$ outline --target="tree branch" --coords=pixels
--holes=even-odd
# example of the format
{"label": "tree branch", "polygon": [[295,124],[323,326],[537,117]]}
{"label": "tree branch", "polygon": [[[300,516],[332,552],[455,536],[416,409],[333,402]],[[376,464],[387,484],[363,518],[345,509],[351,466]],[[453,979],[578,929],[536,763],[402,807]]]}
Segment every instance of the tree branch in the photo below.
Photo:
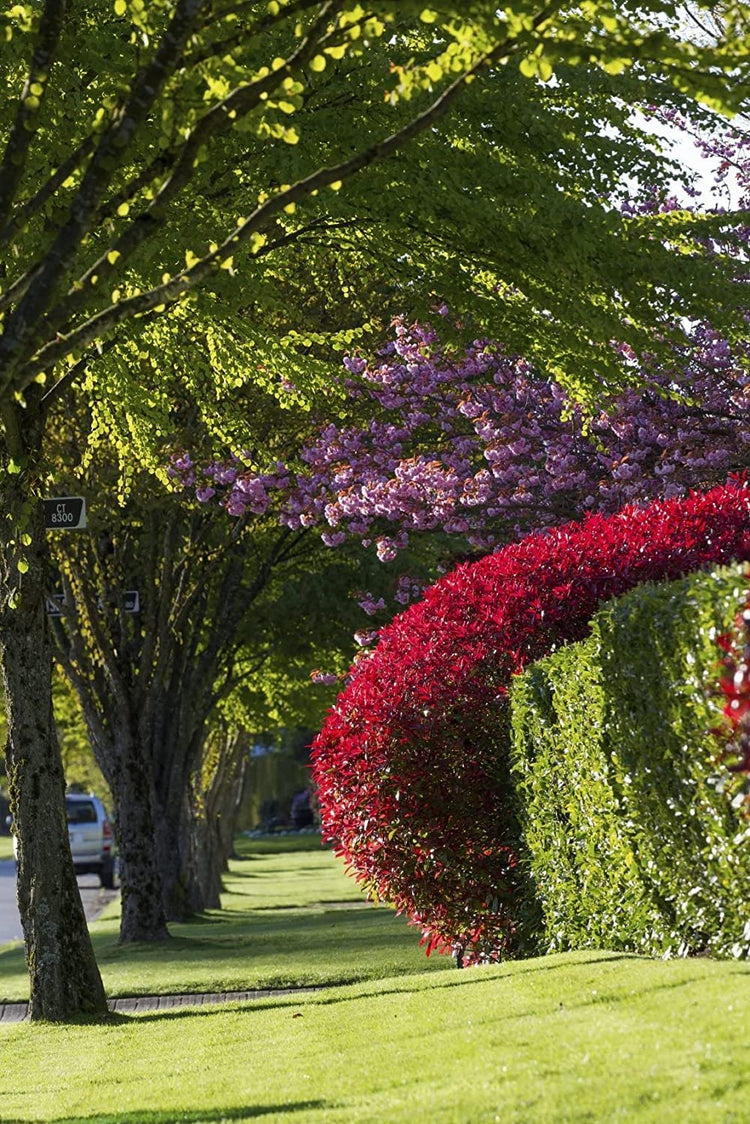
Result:
{"label": "tree branch", "polygon": [[46,0],[41,17],[37,38],[28,73],[17,107],[15,120],[8,140],[0,169],[0,215],[4,216],[9,213],[17,189],[25,170],[28,152],[38,127],[39,114],[46,90],[50,67],[61,36],[66,8],[66,0]]}
{"label": "tree branch", "polygon": [[[88,300],[92,278],[100,283],[121,267],[144,241],[153,239],[169,220],[169,205],[194,176],[196,156],[203,145],[218,134],[232,129],[235,121],[253,110],[300,66],[304,65],[318,50],[321,39],[331,17],[342,5],[343,0],[325,0],[316,19],[297,49],[287,58],[282,66],[256,81],[236,89],[205,113],[177,153],[172,172],[151,203],[75,282],[75,287],[44,321],[44,330],[48,337],[62,330],[72,317]],[[153,166],[158,164],[162,157],[153,162]]]}
{"label": "tree branch", "polygon": [[173,16],[151,60],[141,70],[133,82],[128,99],[104,133],[86,171],[78,191],[72,202],[68,220],[60,229],[25,296],[8,320],[0,344],[0,394],[6,391],[12,382],[14,368],[34,351],[28,349],[39,322],[53,298],[59,282],[69,271],[78,251],[82,237],[90,230],[95,212],[115,169],[123,163],[134,136],[154,104],[168,77],[176,67],[205,0],[178,0]]}
{"label": "tree branch", "polygon": [[35,263],[11,284],[10,288],[0,295],[0,314],[4,312],[15,302],[21,299],[27,291],[34,279],[38,274],[41,267],[41,263]]}
{"label": "tree branch", "polygon": [[9,243],[17,231],[38,211],[75,169],[93,151],[94,141],[93,136],[87,136],[57,169],[31,199],[12,215],[0,232],[0,246]]}
{"label": "tree branch", "polygon": [[[38,375],[51,369],[64,357],[74,351],[100,340],[103,333],[99,326],[102,318],[108,313],[132,302],[124,301],[96,314],[68,336],[60,336],[54,341],[46,346],[23,368],[17,373],[17,386],[22,389],[28,387]],[[263,246],[255,256],[262,257],[283,246],[294,243],[302,236],[321,227],[317,221],[290,232]],[[126,314],[115,318],[112,323],[116,324],[133,317]],[[155,313],[162,301],[153,304],[150,312]],[[140,319],[146,319],[146,313],[138,314]]]}
{"label": "tree branch", "polygon": [[[292,16],[301,14],[320,4],[321,0],[295,0],[293,2],[281,7],[275,15],[269,14],[257,21],[249,28],[223,40],[207,44],[203,50],[193,55],[187,54],[184,61],[187,68],[194,66],[215,57],[222,57],[235,46],[246,44],[263,32],[269,30]],[[244,10],[257,10],[257,4],[253,1],[252,3],[244,4],[217,14],[213,22],[218,23],[229,16],[237,17]]]}

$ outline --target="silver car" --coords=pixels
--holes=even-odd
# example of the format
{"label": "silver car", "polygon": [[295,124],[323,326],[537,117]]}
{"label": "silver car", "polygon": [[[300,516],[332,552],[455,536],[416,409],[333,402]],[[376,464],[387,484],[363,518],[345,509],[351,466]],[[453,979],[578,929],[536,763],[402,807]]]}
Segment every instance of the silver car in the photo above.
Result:
{"label": "silver car", "polygon": [[[102,802],[93,794],[68,793],[65,798],[71,851],[76,874],[93,873],[98,874],[102,887],[112,890],[115,886],[116,868],[115,845],[112,827]],[[17,856],[17,837],[14,837],[14,855]]]}

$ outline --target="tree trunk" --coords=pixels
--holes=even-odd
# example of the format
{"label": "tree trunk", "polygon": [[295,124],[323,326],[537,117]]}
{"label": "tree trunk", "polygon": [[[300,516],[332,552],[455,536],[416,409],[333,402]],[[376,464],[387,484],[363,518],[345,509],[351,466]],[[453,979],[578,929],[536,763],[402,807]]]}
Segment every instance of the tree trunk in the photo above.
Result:
{"label": "tree trunk", "polygon": [[198,876],[197,864],[200,860],[200,847],[195,847],[193,837],[193,823],[194,813],[190,805],[191,798],[186,781],[182,789],[173,793],[171,800],[159,800],[156,831],[158,864],[162,882],[164,907],[169,921],[184,921],[192,915],[208,907],[203,891],[202,879]]}
{"label": "tree trunk", "polygon": [[131,739],[116,739],[115,765],[112,771],[111,784],[116,812],[116,828],[119,855],[122,908],[120,934],[120,943],[163,940],[169,937],[162,897],[162,885],[157,866],[154,826],[155,818],[154,787],[148,762]]}
{"label": "tree trunk", "polygon": [[194,803],[192,816],[186,825],[189,851],[188,858],[188,867],[184,877],[193,901],[200,901],[202,909],[219,909],[221,905],[220,895],[223,889],[222,878],[223,865],[217,845],[216,825],[205,806],[197,807]]}
{"label": "tree trunk", "polygon": [[203,746],[200,754],[194,748],[186,762],[202,756],[203,760],[192,777],[182,778],[174,771],[170,775],[171,791],[163,795],[162,812],[159,816],[160,832],[160,868],[164,882],[166,909],[171,920],[183,919],[195,912],[220,908],[220,896],[223,889],[222,877],[231,851],[239,797],[243,783],[247,741],[244,733],[213,729],[207,736],[202,732],[195,740]]}
{"label": "tree trunk", "polygon": [[[93,753],[111,792],[118,849],[122,906],[120,932],[120,943],[161,941],[168,937],[155,844],[155,783],[150,760],[141,739],[141,724],[133,721],[133,715],[139,712],[139,698],[134,698],[128,668],[123,669],[115,651],[105,651],[104,667],[90,660],[79,627],[57,620],[55,627],[58,661],[80,703]],[[87,632],[99,639],[105,634],[96,609],[96,590],[90,581],[87,587],[82,584],[75,620],[85,619]],[[69,585],[66,591],[71,600],[76,599]]]}
{"label": "tree trunk", "polygon": [[27,502],[18,476],[6,476],[2,494],[3,519],[0,523],[0,551],[3,584],[0,593],[0,646],[8,728],[6,757],[13,818],[19,842],[18,899],[30,978],[30,1018],[62,1022],[77,1014],[100,1015],[107,1011],[105,994],[93,952],[71,858],[64,798],[65,783],[52,709],[52,659],[44,599],[45,540],[39,501]]}
{"label": "tree trunk", "polygon": [[222,872],[228,868],[228,859],[232,856],[235,831],[246,777],[249,748],[249,741],[246,732],[238,729],[224,735],[220,765],[216,771],[206,795],[207,815],[212,827],[218,867]]}
{"label": "tree trunk", "polygon": [[207,862],[208,856],[204,818],[205,814],[200,775],[206,738],[204,717],[194,714],[187,698],[179,707],[166,706],[170,719],[160,727],[161,740],[152,744],[152,759],[162,766],[156,777],[158,863],[162,880],[165,908],[169,920],[179,921],[210,908],[219,908],[222,879],[213,877]]}

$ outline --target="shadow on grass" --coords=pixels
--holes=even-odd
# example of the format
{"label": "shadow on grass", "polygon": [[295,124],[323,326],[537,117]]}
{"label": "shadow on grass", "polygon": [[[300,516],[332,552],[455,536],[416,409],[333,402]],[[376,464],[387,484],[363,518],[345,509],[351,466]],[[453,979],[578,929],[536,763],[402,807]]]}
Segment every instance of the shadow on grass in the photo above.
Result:
{"label": "shadow on grass", "polygon": [[[314,994],[316,1004],[328,1006],[394,995],[404,995],[424,990],[476,986],[491,981],[479,970],[475,976],[468,970],[447,976],[444,971],[431,976],[429,988],[422,984],[383,987],[378,980],[368,981],[378,986],[376,992],[366,991],[361,994],[348,994],[326,995],[325,992],[361,986],[362,981],[344,979],[298,989],[290,987],[288,996],[280,996],[244,1001],[228,1002],[227,1006],[235,1010],[239,1008],[250,1014],[255,1011],[288,1008],[304,1003],[307,997]],[[224,1004],[205,1007],[196,1005],[121,1016],[127,1019],[142,1022],[156,1021],[166,1018],[174,1019],[198,1017],[212,1015]],[[520,969],[511,967],[504,975],[494,975],[491,979],[505,982],[519,975],[542,971],[567,971],[573,968],[582,968],[594,964],[630,959],[626,954],[593,958],[579,964],[549,964]],[[608,1000],[605,994],[598,998],[569,1006],[582,1007]],[[665,989],[696,981],[689,980],[659,985]],[[397,975],[388,978],[398,980]],[[658,990],[658,987],[643,990]]]}
{"label": "shadow on grass", "polygon": [[394,953],[403,951],[405,935],[402,926],[394,926],[391,911],[377,911],[368,907],[360,909],[299,910],[297,915],[272,909],[235,914],[239,921],[227,926],[227,932],[212,933],[211,918],[197,924],[193,933],[193,921],[174,927],[169,941],[157,944],[150,943],[118,945],[109,934],[92,934],[97,957],[102,963],[131,957],[140,961],[171,961],[199,949],[204,967],[212,960],[211,953],[215,949],[215,959],[226,960],[248,959],[248,967],[252,968],[253,952],[266,952],[269,947],[298,947],[308,954],[326,953],[339,962],[348,953],[352,956],[365,942],[373,949],[393,947]]}
{"label": "shadow on grass", "polygon": [[[310,997],[315,994],[315,1005],[328,1006],[351,1003],[390,996],[411,994],[420,991],[459,987],[472,987],[493,981],[511,982],[518,976],[544,971],[569,971],[576,968],[585,968],[591,965],[633,959],[631,954],[598,957],[576,964],[542,965],[509,971],[505,974],[489,978],[479,973],[475,976],[469,976],[464,972],[448,977],[442,973],[432,977],[428,989],[423,985],[400,986],[396,983],[389,987],[377,986],[377,992],[368,990],[359,994],[342,993],[328,996],[325,992],[360,986],[361,981],[345,981],[303,989],[307,994],[290,991],[290,995],[245,1001],[229,1002],[226,1006],[235,1012],[239,1009],[250,1017],[254,1012],[285,1009],[293,1011]],[[671,992],[703,982],[698,978],[689,978],[648,985],[625,994],[614,994],[603,992],[580,999],[568,999],[564,1006],[569,1011],[611,1004],[631,1003],[635,997],[663,992]],[[182,1019],[206,1017],[217,1013],[224,1004],[219,1005],[172,1008],[145,1013],[121,1016],[129,1021],[150,1022],[166,1019]],[[504,1016],[511,1021],[528,1017],[529,1010]],[[730,974],[746,974],[740,969]]]}
{"label": "shadow on grass", "polygon": [[[302,905],[259,905],[252,912],[260,914],[285,912],[290,913],[303,913],[338,912],[344,909],[348,910],[369,909],[388,909],[384,906],[378,906],[366,900],[350,899],[332,899],[312,902]],[[235,914],[240,914],[244,911],[237,910]]]}
{"label": "shadow on grass", "polygon": [[[250,879],[255,880],[265,880],[270,881],[278,878],[279,870],[283,870],[286,877],[293,878],[321,877],[321,864],[301,865],[295,865],[292,869],[282,866],[281,862],[271,864],[264,862],[261,869],[241,870],[233,867],[224,875],[227,881]],[[252,860],[253,856],[249,856],[249,859],[240,860],[246,862]],[[264,856],[266,859],[273,856]],[[284,856],[278,856],[280,860]]]}
{"label": "shadow on grass", "polygon": [[[155,1111],[145,1110],[126,1113],[81,1115],[59,1117],[49,1120],[47,1124],[177,1124],[218,1124],[223,1121],[227,1121],[257,1118],[274,1114],[290,1114],[325,1107],[326,1101],[310,1100],[282,1104],[252,1105],[196,1111],[175,1110]],[[29,1119],[4,1119],[2,1124],[31,1124]]]}
{"label": "shadow on grass", "polygon": [[241,860],[255,857],[300,852],[316,852],[332,850],[332,844],[324,844],[318,834],[278,837],[270,836],[263,838],[252,839],[236,837],[234,845],[235,857]]}
{"label": "shadow on grass", "polygon": [[[419,956],[415,936],[402,924],[396,924],[390,910],[376,910],[366,906],[353,909],[307,910],[296,912],[271,910],[231,916],[209,914],[196,923],[173,926],[171,938],[166,942],[119,945],[115,930],[92,932],[93,945],[109,994],[119,996],[184,991],[213,991],[315,984],[334,986],[346,982],[426,971],[430,974],[450,969],[450,962],[432,964]],[[0,998],[20,1002],[27,998],[27,978],[22,944],[0,952]],[[106,979],[109,969],[117,978]]]}

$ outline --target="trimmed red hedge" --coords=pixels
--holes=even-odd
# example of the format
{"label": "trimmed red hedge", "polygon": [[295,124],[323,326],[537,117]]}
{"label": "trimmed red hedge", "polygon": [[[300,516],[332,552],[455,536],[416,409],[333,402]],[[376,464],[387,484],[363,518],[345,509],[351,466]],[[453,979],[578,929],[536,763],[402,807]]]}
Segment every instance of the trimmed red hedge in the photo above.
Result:
{"label": "trimmed red hedge", "polygon": [[598,605],[647,580],[673,579],[711,564],[750,559],[750,488],[736,480],[702,494],[625,509],[613,516],[595,516],[530,536],[478,562],[459,566],[381,631],[377,649],[357,665],[314,744],[314,771],[319,790],[325,835],[372,895],[392,902],[422,929],[428,952],[453,950],[466,962],[497,958],[522,948],[527,903],[516,857],[517,834],[505,763],[505,701],[510,677],[561,643],[583,637]]}

